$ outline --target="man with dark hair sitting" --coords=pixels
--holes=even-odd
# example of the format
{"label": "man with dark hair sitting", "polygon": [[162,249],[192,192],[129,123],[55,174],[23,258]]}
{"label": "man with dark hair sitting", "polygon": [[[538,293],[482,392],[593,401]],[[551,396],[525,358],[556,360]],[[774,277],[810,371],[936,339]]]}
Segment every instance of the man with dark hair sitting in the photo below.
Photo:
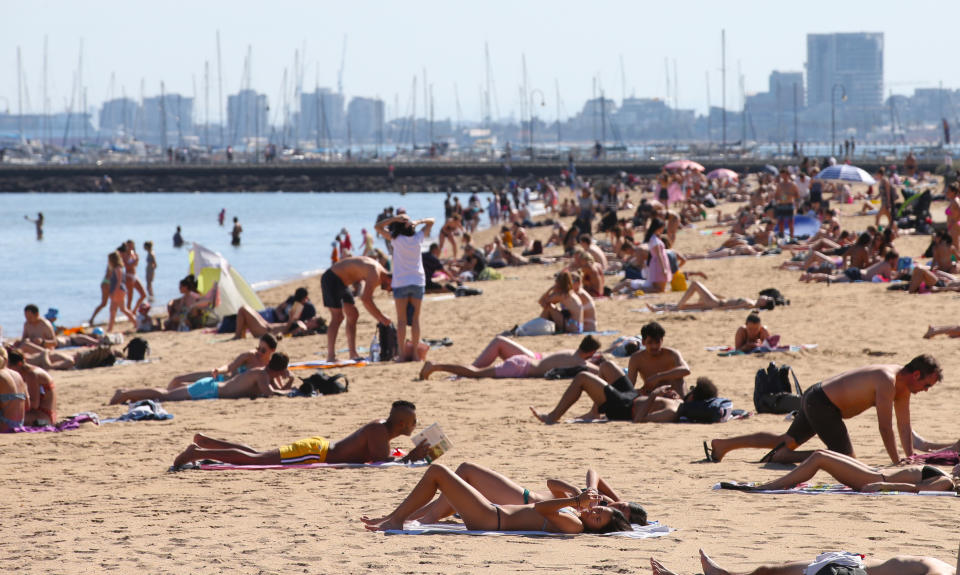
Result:
{"label": "man with dark hair sitting", "polygon": [[[565,350],[546,355],[531,351],[518,343],[503,336],[496,336],[481,353],[472,365],[425,363],[420,373],[420,379],[426,379],[436,371],[448,372],[462,377],[479,378],[541,378],[551,369],[581,367],[590,372],[597,373],[599,368],[589,361],[600,348],[600,342],[590,335],[584,337],[576,350]],[[493,365],[498,359],[503,361],[499,365]]]}
{"label": "man with dark hair sitting", "polygon": [[393,403],[388,418],[371,421],[340,441],[333,442],[318,436],[301,440],[288,445],[267,451],[258,451],[244,444],[214,439],[199,433],[194,436],[193,441],[174,461],[174,469],[198,460],[209,459],[235,465],[289,465],[319,463],[363,463],[397,461],[405,463],[421,460],[426,454],[428,443],[426,438],[406,455],[401,457],[393,456],[389,441],[401,435],[410,436],[417,424],[416,407],[410,401],[398,400]]}

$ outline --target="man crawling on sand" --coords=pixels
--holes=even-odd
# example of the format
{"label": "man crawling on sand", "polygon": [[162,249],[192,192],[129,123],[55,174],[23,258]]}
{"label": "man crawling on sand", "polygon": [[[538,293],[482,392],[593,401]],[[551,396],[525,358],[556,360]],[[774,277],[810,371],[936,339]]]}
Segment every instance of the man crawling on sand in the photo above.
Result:
{"label": "man crawling on sand", "polygon": [[320,463],[365,463],[395,461],[405,463],[422,460],[426,453],[429,444],[424,440],[403,457],[393,457],[390,445],[391,440],[402,435],[410,436],[417,424],[416,407],[412,402],[398,400],[393,403],[388,418],[371,421],[344,439],[332,443],[324,437],[312,437],[275,449],[261,452],[243,444],[214,439],[198,433],[194,436],[192,444],[176,457],[173,464],[175,469],[189,463],[207,459],[235,465],[290,465]]}
{"label": "man crawling on sand", "polygon": [[221,383],[212,377],[204,377],[189,385],[172,389],[146,388],[130,390],[118,389],[110,402],[111,405],[138,401],[148,399],[162,401],[181,401],[205,399],[231,399],[265,397],[287,394],[293,382],[293,378],[287,369],[289,360],[286,354],[279,352],[273,354],[266,368],[256,368],[237,375]]}
{"label": "man crawling on sand", "polygon": [[[898,556],[886,561],[868,560],[864,562],[865,572],[869,575],[956,575],[956,570],[950,565],[935,558],[915,556]],[[822,573],[833,572],[828,570],[824,571],[819,570],[816,566],[825,567],[830,563],[815,562],[813,565],[806,562],[794,562],[777,565],[762,566],[748,571],[730,571],[721,567],[714,561],[701,549],[700,554],[701,562],[704,575],[806,575],[808,567],[818,570],[813,573]],[[673,571],[666,568],[658,561],[651,558],[651,567],[653,575],[679,575]],[[857,573],[862,571],[849,570],[844,572]]]}
{"label": "man crawling on sand", "polygon": [[[425,363],[420,373],[420,379],[427,379],[432,373],[440,371],[471,378],[542,378],[550,369],[576,367],[581,366],[592,373],[597,373],[598,367],[587,361],[600,349],[600,342],[592,336],[585,336],[577,349],[572,351],[567,350],[544,355],[532,351],[512,340],[503,336],[496,336],[471,365]],[[497,359],[503,360],[500,364],[493,366]]]}

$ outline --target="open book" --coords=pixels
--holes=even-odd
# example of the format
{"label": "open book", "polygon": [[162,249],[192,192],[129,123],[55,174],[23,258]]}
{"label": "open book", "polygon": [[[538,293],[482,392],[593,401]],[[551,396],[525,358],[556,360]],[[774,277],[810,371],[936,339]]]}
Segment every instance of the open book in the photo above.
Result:
{"label": "open book", "polygon": [[436,422],[411,438],[415,446],[419,445],[425,438],[429,447],[425,458],[429,463],[439,458],[444,453],[452,448],[452,445],[442,429]]}

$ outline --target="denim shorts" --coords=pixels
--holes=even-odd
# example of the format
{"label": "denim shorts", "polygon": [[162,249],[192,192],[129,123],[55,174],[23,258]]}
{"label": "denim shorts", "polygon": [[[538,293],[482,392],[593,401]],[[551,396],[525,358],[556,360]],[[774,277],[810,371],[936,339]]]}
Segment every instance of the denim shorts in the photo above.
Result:
{"label": "denim shorts", "polygon": [[404,299],[406,298],[422,300],[425,292],[425,286],[419,285],[408,285],[406,286],[394,287],[392,291],[394,299]]}

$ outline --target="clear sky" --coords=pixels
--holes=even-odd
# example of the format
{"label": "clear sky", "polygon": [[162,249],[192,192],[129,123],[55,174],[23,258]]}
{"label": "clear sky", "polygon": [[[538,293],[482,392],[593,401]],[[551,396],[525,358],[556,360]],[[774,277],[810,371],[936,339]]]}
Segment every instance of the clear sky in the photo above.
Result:
{"label": "clear sky", "polygon": [[246,52],[252,46],[251,86],[269,96],[272,122],[280,105],[284,68],[293,82],[295,49],[305,53],[303,87],[310,92],[316,83],[335,90],[346,36],[343,89],[346,96],[379,96],[386,101],[388,118],[409,111],[413,77],[417,76],[417,114],[423,116],[423,72],[433,89],[435,117],[457,119],[456,89],[464,121],[480,119],[485,78],[484,42],[488,43],[496,97],[490,100],[502,117],[519,117],[525,55],[528,90],[541,90],[545,105],[537,114],[551,120],[556,114],[556,81],[560,84],[562,116],[574,114],[593,93],[595,77],[608,96],[666,97],[665,59],[669,64],[672,102],[675,61],[679,107],[706,110],[708,77],[712,105],[721,103],[721,29],[727,29],[727,107],[740,108],[738,69],[743,75],[747,93],[765,91],[770,70],[803,70],[808,33],[882,31],[885,35],[885,92],[910,93],[917,87],[960,88],[960,69],[953,59],[959,50],[952,27],[960,20],[960,1],[877,1],[811,0],[800,2],[730,0],[677,2],[536,0],[432,1],[270,1],[0,0],[0,110],[17,111],[17,47],[21,47],[29,104],[24,113],[42,111],[44,36],[48,39],[48,98],[53,110],[64,110],[69,101],[81,43],[83,47],[82,75],[90,108],[124,93],[135,97],[157,95],[163,80],[166,91],[196,97],[197,120],[202,122],[204,110],[204,61],[210,61],[210,116],[217,122],[217,29],[221,35],[223,97],[240,89]]}

